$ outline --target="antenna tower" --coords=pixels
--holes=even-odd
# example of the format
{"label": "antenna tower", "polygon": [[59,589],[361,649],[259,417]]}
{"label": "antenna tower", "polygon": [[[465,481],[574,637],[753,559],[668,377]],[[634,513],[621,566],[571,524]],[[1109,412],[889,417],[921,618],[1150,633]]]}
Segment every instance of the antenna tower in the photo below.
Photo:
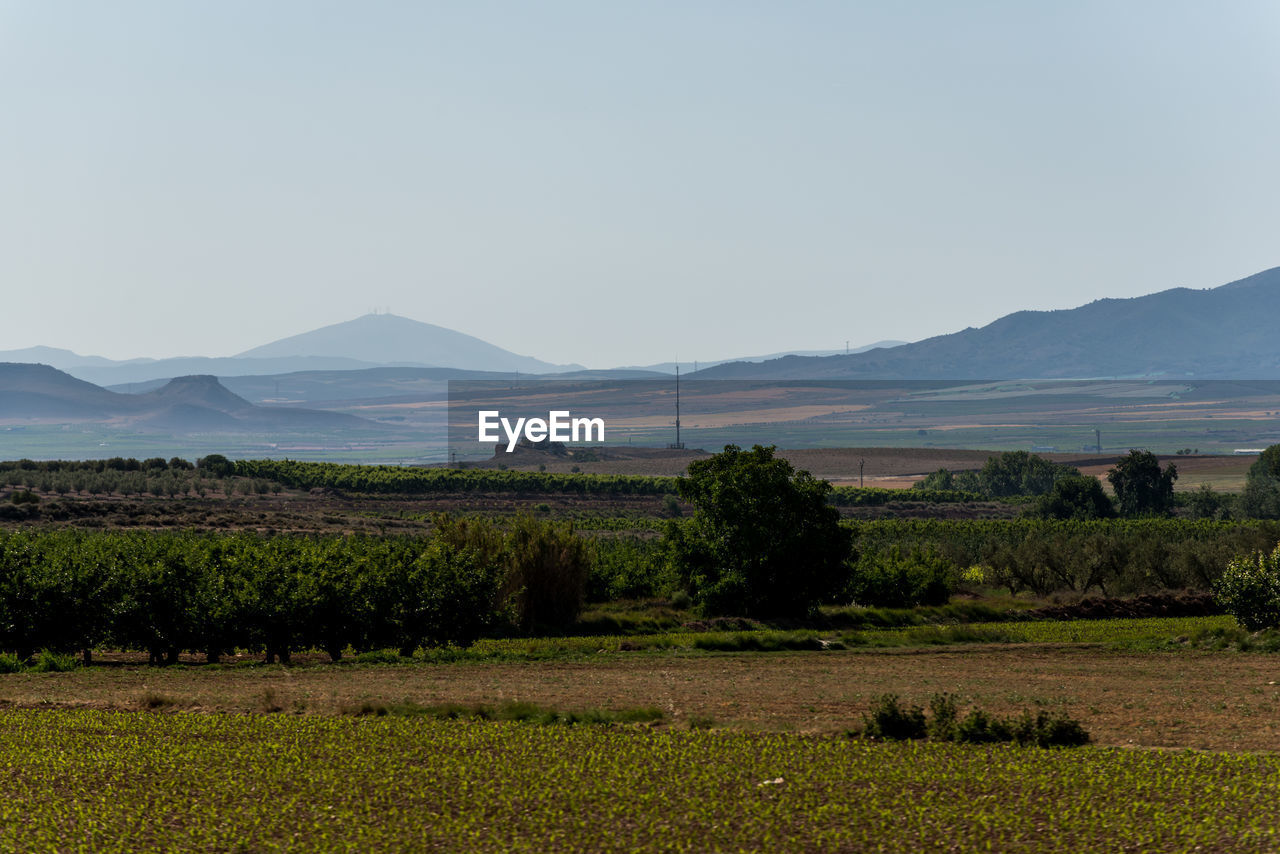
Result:
{"label": "antenna tower", "polygon": [[675,426],[676,430],[675,437],[675,442],[667,445],[668,449],[684,449],[684,444],[680,438],[680,413],[679,380],[679,368],[677,363],[675,369],[675,389],[676,393],[675,400],[675,407],[676,415]]}

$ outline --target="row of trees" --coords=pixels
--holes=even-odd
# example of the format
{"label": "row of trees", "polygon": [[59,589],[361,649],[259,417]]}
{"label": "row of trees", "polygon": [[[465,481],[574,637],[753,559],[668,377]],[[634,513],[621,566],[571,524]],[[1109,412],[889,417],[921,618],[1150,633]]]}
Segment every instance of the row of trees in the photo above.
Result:
{"label": "row of trees", "polygon": [[[707,609],[717,612],[803,616],[821,602],[850,597],[864,604],[882,604],[896,590],[901,598],[944,600],[959,572],[974,567],[983,582],[1043,593],[1064,589],[1109,594],[1189,587],[1207,588],[1215,582],[1232,556],[1272,544],[1280,537],[1280,525],[1263,522],[1235,524],[1162,519],[1153,514],[1171,505],[1174,468],[1162,469],[1154,455],[1135,451],[1120,461],[1109,475],[1121,509],[1142,519],[1109,521],[1076,517],[1076,521],[1021,520],[984,522],[898,521],[843,526],[827,499],[831,486],[775,457],[773,448],[756,446],[749,452],[728,445],[722,454],[690,464],[688,477],[680,481],[681,496],[695,505],[693,519],[669,525],[666,554],[682,586]],[[1094,495],[1102,494],[1098,480],[1067,475],[1054,483],[1049,499],[1061,494],[1062,485],[1087,480]]]}
{"label": "row of trees", "polygon": [[408,655],[421,646],[468,642],[486,633],[555,630],[573,622],[581,608],[589,567],[589,546],[566,525],[523,518],[501,532],[488,522],[462,522],[442,516],[435,538],[202,535],[142,532],[98,533],[67,531],[0,533],[0,646],[27,658],[38,648],[66,652],[104,646],[148,651],[153,662],[173,662],[182,650],[201,651],[212,661],[237,648],[263,650],[270,661],[300,649],[325,649],[336,661],[348,647],[360,650],[395,648]]}
{"label": "row of trees", "polygon": [[940,469],[913,485],[913,489],[928,490],[952,490],[974,494],[984,498],[996,498],[1016,496],[1038,496],[1048,493],[1057,481],[1067,477],[1080,476],[1079,470],[1068,465],[1055,463],[1025,451],[1013,451],[991,455],[979,471],[951,472],[944,468]]}

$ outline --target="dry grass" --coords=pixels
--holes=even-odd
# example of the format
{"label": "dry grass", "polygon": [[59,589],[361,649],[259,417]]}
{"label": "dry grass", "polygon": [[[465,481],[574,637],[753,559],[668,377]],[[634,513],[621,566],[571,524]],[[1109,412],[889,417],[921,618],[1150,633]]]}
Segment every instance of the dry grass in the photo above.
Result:
{"label": "dry grass", "polygon": [[1280,750],[1280,661],[1270,655],[1229,653],[1126,653],[1086,647],[1017,646],[956,649],[712,655],[622,655],[584,662],[454,664],[450,665],[257,667],[160,669],[136,666],[107,667],[62,674],[13,674],[0,676],[0,703],[25,706],[79,706],[132,709],[141,707],[254,713],[271,712],[336,714],[366,702],[435,704],[496,704],[516,700],[553,708],[625,709],[635,706],[638,698],[661,709],[675,726],[710,717],[719,725],[752,730],[839,731],[858,723],[874,697],[888,691],[922,704],[935,692],[949,691],[994,713],[1008,714],[1037,706],[1079,718],[1100,744],[1227,750]]}

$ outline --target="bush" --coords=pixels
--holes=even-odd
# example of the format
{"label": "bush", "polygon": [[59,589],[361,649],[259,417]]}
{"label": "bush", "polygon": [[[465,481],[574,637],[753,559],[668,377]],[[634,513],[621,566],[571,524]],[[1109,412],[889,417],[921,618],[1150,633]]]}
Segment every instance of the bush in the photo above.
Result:
{"label": "bush", "polygon": [[523,631],[562,629],[572,624],[581,613],[590,569],[590,550],[587,543],[574,533],[572,524],[541,521],[525,516],[517,519],[507,538],[504,592],[514,607],[517,621]]}
{"label": "bush", "polygon": [[953,590],[954,567],[945,559],[930,551],[914,549],[904,556],[896,545],[877,555],[864,555],[855,566],[848,583],[847,595],[850,600],[865,607],[907,608],[922,605],[941,605],[947,602]]}
{"label": "bush", "polygon": [[1251,631],[1280,627],[1280,544],[1269,553],[1259,552],[1234,558],[1214,586],[1215,597],[1221,606],[1245,628]]}
{"label": "bush", "polygon": [[938,741],[981,743],[1016,742],[1021,745],[1045,747],[1085,745],[1091,738],[1079,722],[1064,715],[1052,715],[1042,710],[1033,715],[1025,710],[1017,719],[1006,720],[995,717],[979,709],[973,709],[961,720],[956,699],[952,694],[934,694],[930,701],[930,715],[927,719],[920,706],[904,706],[896,695],[888,694],[881,696],[865,719],[864,736],[870,738],[897,740],[928,738]]}
{"label": "bush", "polygon": [[78,665],[77,659],[73,655],[61,654],[46,649],[41,651],[32,669],[36,672],[46,673],[57,672],[67,672],[76,669]]}
{"label": "bush", "polygon": [[1053,716],[1042,710],[1033,717],[1027,710],[1015,721],[1008,725],[1013,740],[1024,746],[1052,747],[1057,746],[1078,746],[1086,744],[1090,741],[1090,737],[1079,722],[1061,715]]}
{"label": "bush", "polygon": [[995,743],[1011,741],[1013,737],[1008,724],[1002,720],[991,715],[980,709],[972,709],[957,725],[955,731],[955,740],[964,743]]}
{"label": "bush", "polygon": [[866,716],[863,733],[866,737],[889,740],[921,739],[927,735],[927,727],[923,709],[918,706],[904,706],[897,695],[885,694],[878,698],[870,713]]}

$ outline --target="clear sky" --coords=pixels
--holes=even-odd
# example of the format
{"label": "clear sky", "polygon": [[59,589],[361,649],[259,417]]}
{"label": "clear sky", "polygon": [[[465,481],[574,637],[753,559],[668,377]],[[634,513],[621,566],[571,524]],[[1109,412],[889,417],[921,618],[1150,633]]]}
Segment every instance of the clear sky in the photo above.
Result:
{"label": "clear sky", "polygon": [[526,355],[599,367],[921,338],[987,323],[1013,310],[1059,308],[1180,286],[1213,287],[1280,263],[1280,2],[851,2],[339,2],[65,2],[0,0],[0,350],[43,344],[108,356],[224,355],[378,309],[457,329]]}

